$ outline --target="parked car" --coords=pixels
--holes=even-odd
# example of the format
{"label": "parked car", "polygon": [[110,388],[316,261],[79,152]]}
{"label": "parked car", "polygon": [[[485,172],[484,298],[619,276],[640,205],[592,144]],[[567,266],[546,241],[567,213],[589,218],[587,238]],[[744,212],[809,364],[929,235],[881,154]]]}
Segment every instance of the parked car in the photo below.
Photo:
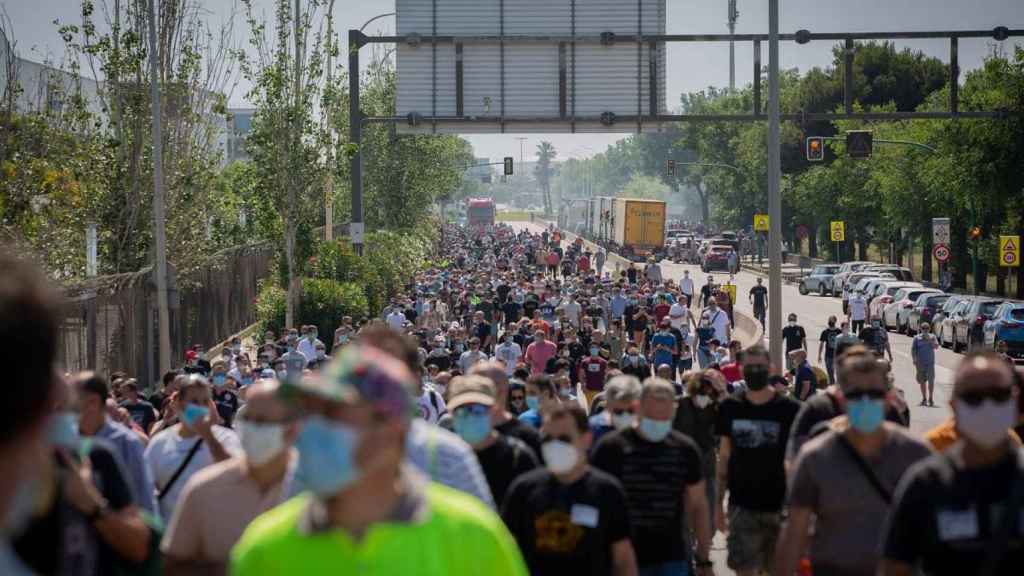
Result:
{"label": "parked car", "polygon": [[991,319],[1004,300],[985,298],[977,298],[969,301],[968,305],[963,308],[958,316],[954,316],[953,329],[951,338],[954,351],[965,349],[969,352],[976,347],[983,345],[984,339],[984,323]]}
{"label": "parked car", "polygon": [[913,272],[907,268],[892,265],[880,264],[876,264],[865,267],[863,271],[872,271],[882,273],[888,273],[903,281],[914,281]]}
{"label": "parked car", "polygon": [[1024,302],[1012,302],[1008,301],[999,306],[990,320],[986,322],[983,328],[985,345],[993,347],[999,342],[1004,342],[1007,346],[1007,354],[1017,361],[1024,361]]}
{"label": "parked car", "polygon": [[957,301],[946,313],[942,318],[942,322],[939,326],[939,344],[946,347],[956,348],[955,340],[956,324],[971,303],[974,298],[970,296],[965,296]]}
{"label": "parked car", "polygon": [[847,283],[850,275],[861,270],[872,263],[864,261],[853,261],[841,264],[839,269],[834,276],[832,282],[834,295],[841,295],[843,288]]}
{"label": "parked car", "polygon": [[[944,305],[953,295],[940,292],[936,293],[923,293],[918,299],[909,313],[905,328],[906,333],[911,336],[917,334],[921,322],[927,322],[932,326],[936,321],[936,316]],[[937,327],[933,327],[932,333],[937,333]]]}
{"label": "parked car", "polygon": [[971,297],[963,295],[951,295],[949,299],[936,311],[932,323],[933,331],[941,345],[945,346],[949,340],[947,336],[946,325],[950,323],[945,321],[954,313],[959,305],[964,301]]}
{"label": "parked car", "polygon": [[823,297],[826,293],[830,293],[832,289],[832,280],[833,276],[838,270],[840,266],[835,264],[823,264],[814,266],[810,274],[801,279],[798,289],[801,295],[805,295],[812,291],[816,292]]}
{"label": "parked car", "polygon": [[728,256],[731,250],[730,246],[712,244],[704,255],[701,268],[705,273],[715,269],[728,270]]}
{"label": "parked car", "polygon": [[882,317],[882,322],[886,329],[892,329],[901,333],[905,332],[911,311],[914,307],[919,297],[924,294],[943,293],[939,290],[931,288],[905,287],[897,290],[892,297],[891,302],[883,308]]}
{"label": "parked car", "polygon": [[893,301],[896,293],[905,288],[916,287],[921,287],[921,285],[916,283],[909,283],[897,281],[889,281],[880,283],[876,286],[875,291],[869,303],[869,318],[873,319],[877,318],[884,321],[883,314],[885,307]]}
{"label": "parked car", "polygon": [[900,281],[899,279],[887,276],[879,276],[868,281],[863,287],[862,292],[869,307],[874,298],[879,292],[879,287],[886,283]]}
{"label": "parked car", "polygon": [[[851,292],[859,292],[867,297],[868,286],[880,281],[889,280],[895,280],[895,278],[888,275],[878,275],[871,273],[857,273],[858,276],[851,276],[851,282],[856,282],[851,284]],[[860,274],[864,275],[858,278]]]}

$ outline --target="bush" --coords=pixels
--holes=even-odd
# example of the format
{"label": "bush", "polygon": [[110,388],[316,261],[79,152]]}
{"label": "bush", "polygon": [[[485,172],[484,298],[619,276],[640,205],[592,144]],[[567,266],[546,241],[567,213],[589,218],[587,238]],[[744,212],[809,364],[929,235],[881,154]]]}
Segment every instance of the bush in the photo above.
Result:
{"label": "bush", "polygon": [[259,284],[259,290],[256,301],[256,308],[257,320],[260,326],[258,334],[262,336],[268,329],[279,335],[285,327],[286,309],[286,291],[272,282],[262,280]]}
{"label": "bush", "polygon": [[354,283],[361,286],[367,301],[369,314],[377,314],[383,309],[387,296],[383,281],[368,259],[358,257],[347,242],[340,240],[332,242],[319,242],[314,255],[307,267],[308,275],[314,278],[331,280],[344,283]]}
{"label": "bush", "polygon": [[[338,282],[330,279],[306,278],[303,282],[302,300],[296,316],[296,326],[310,324],[317,326],[320,339],[325,342],[329,350],[333,345],[333,333],[343,316],[351,316],[357,321],[365,318],[370,314],[366,297],[361,286],[353,282]],[[270,329],[279,335],[285,329],[286,303],[286,291],[278,286],[265,282],[261,287],[257,300],[257,317],[260,327],[260,334]]]}

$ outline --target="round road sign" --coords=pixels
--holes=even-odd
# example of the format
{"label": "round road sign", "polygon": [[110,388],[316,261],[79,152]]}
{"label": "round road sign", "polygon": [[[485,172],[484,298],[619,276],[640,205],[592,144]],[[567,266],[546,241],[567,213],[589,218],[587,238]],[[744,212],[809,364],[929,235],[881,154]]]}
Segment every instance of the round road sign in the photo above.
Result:
{"label": "round road sign", "polygon": [[1016,253],[1012,252],[1005,252],[1003,255],[1003,261],[1005,265],[1010,266],[1014,265],[1016,262]]}
{"label": "round road sign", "polygon": [[933,255],[937,261],[941,262],[945,262],[949,260],[950,256],[950,251],[947,245],[943,244],[936,244],[933,249]]}

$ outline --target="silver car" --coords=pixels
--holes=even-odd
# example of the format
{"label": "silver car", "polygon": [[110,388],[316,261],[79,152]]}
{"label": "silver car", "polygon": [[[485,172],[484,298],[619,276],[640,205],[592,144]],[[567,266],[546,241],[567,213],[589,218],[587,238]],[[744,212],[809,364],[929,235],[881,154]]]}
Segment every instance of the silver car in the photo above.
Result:
{"label": "silver car", "polygon": [[840,295],[850,276],[854,273],[874,263],[865,261],[854,261],[841,264],[839,270],[833,275],[832,283],[833,295]]}
{"label": "silver car", "polygon": [[841,265],[833,264],[821,264],[814,267],[808,276],[801,279],[798,289],[802,296],[812,292],[816,292],[822,296],[832,292],[832,280],[833,276],[839,269]]}

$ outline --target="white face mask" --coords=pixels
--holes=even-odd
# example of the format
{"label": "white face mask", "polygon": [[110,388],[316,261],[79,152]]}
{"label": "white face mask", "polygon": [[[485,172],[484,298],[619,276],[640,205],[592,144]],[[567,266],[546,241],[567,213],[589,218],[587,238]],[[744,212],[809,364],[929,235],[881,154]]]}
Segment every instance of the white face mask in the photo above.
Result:
{"label": "white face mask", "polygon": [[711,399],[708,395],[698,394],[693,397],[693,401],[694,405],[701,409],[705,408],[711,404]]}
{"label": "white face mask", "polygon": [[617,415],[611,415],[611,423],[616,430],[621,430],[632,427],[634,420],[634,415],[628,412],[624,412]]}
{"label": "white face mask", "polygon": [[573,445],[559,440],[553,440],[542,444],[542,452],[543,458],[548,468],[552,473],[560,475],[568,473],[575,467],[579,460],[579,453]]}
{"label": "white face mask", "polygon": [[285,425],[272,423],[257,423],[240,419],[235,422],[235,428],[241,444],[247,458],[251,464],[258,466],[267,462],[279,454],[285,448],[284,437]]}
{"label": "white face mask", "polygon": [[953,400],[956,410],[956,425],[966,438],[985,448],[993,448],[1006,439],[1008,434],[1008,429],[1014,426],[1017,421],[1017,407],[1013,397],[1002,403],[997,403],[989,399],[984,400],[979,406],[971,406],[962,400],[958,398]]}

